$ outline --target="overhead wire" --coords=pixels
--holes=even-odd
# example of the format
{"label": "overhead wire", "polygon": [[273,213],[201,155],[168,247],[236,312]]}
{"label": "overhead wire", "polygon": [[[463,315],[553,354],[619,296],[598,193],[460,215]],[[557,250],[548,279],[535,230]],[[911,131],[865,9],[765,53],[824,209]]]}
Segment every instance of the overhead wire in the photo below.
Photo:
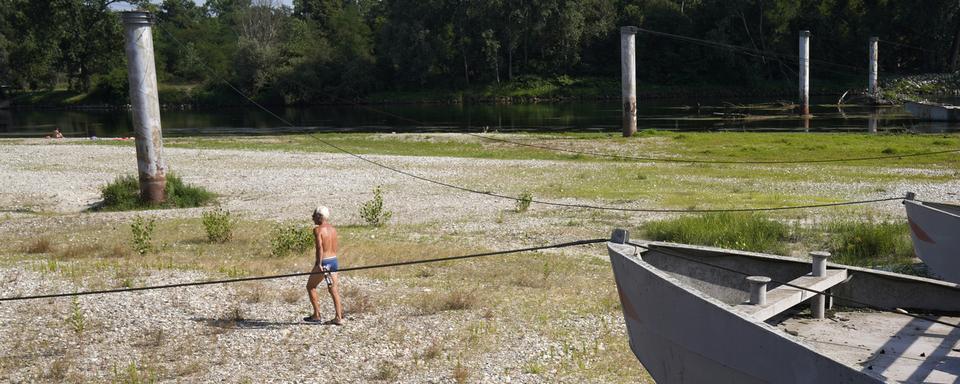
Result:
{"label": "overhead wire", "polygon": [[[779,280],[771,278],[771,282],[783,285],[789,287],[845,301],[878,311],[894,313],[943,325],[954,328],[960,328],[960,324],[955,324],[946,322],[924,315],[911,313],[901,308],[889,308],[878,306],[848,297],[838,295],[825,291],[821,291]],[[751,276],[751,274],[734,269],[695,259],[691,255],[686,252],[658,247],[651,248],[651,247],[628,241],[627,244],[650,251],[658,252],[690,262],[710,267],[728,272],[745,276]]]}
{"label": "overhead wire", "polygon": [[[331,272],[325,271],[305,272],[238,278],[180,283],[149,286],[85,291],[69,293],[41,294],[37,295],[4,297],[0,298],[0,302],[21,301],[28,300],[83,296],[145,291],[209,285],[214,285],[265,280],[269,280],[326,274]],[[533,247],[515,249],[427,259],[414,260],[341,268],[337,272],[352,272],[365,270],[397,267],[421,264],[442,262],[520,253],[593,244],[609,241],[606,239],[597,239],[586,239]]]}
{"label": "overhead wire", "polygon": [[[670,213],[699,213],[775,211],[805,209],[865,204],[902,199],[899,197],[861,200],[832,203],[774,207],[721,209],[672,209],[650,208],[629,208],[558,202],[511,196],[489,191],[483,191],[429,178],[385,164],[345,149],[319,137],[315,134],[308,134],[308,136],[321,143],[350,156],[373,165],[414,179],[448,188],[465,192],[519,202],[526,202],[549,206],[623,212]],[[252,104],[288,126],[295,128],[296,126],[251,98],[228,81],[217,74],[207,64],[200,62],[206,69],[240,96]],[[180,46],[184,46],[176,37],[157,23],[158,28]]]}

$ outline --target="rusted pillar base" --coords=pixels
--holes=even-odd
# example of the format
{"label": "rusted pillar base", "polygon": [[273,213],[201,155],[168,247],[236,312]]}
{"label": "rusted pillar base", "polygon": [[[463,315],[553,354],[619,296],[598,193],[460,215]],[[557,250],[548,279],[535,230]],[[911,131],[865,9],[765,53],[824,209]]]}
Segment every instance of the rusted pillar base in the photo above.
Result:
{"label": "rusted pillar base", "polygon": [[139,179],[141,200],[149,204],[159,204],[166,201],[165,190],[166,181],[164,177],[160,177],[148,178],[141,175]]}

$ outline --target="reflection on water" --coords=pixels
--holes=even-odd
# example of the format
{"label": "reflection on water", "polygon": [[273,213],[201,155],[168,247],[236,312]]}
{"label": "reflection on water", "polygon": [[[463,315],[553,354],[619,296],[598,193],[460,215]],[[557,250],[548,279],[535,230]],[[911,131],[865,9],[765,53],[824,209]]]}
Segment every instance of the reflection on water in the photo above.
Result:
{"label": "reflection on water", "polygon": [[[421,104],[415,105],[321,106],[272,109],[279,115],[297,127],[290,128],[269,114],[251,107],[193,111],[163,111],[162,122],[165,136],[264,134],[296,132],[424,132],[491,131],[575,131],[620,132],[620,104],[616,102],[573,102],[551,104],[449,105]],[[735,100],[652,100],[641,102],[638,111],[638,125],[640,129],[692,131],[842,131],[875,133],[884,131],[949,132],[960,130],[956,123],[934,123],[915,120],[901,107],[843,106],[831,105],[829,99],[815,100],[811,108],[813,119],[802,119],[788,103],[765,103],[761,100],[739,99]],[[0,136],[15,137],[46,136],[59,127],[67,137],[91,137],[128,136],[132,134],[129,111],[90,111],[0,110]]]}

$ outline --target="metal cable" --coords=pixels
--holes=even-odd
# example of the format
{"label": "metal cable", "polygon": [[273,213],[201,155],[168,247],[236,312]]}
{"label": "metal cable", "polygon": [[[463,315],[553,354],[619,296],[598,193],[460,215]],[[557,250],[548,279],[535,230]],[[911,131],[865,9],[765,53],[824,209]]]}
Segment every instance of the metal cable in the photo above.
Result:
{"label": "metal cable", "polygon": [[[918,319],[924,320],[954,328],[960,328],[960,324],[955,324],[949,323],[923,315],[910,313],[905,310],[897,308],[888,308],[877,306],[861,301],[847,297],[841,296],[825,291],[819,291],[809,288],[800,286],[771,278],[771,282],[776,283],[793,288],[853,303],[874,310],[899,314]],[[745,276],[752,276],[752,275],[738,270],[698,260],[692,258],[690,254],[681,251],[658,248],[653,249],[633,242],[628,241],[627,244],[650,251],[656,251],[694,263]]]}
{"label": "metal cable", "polygon": [[[18,301],[49,298],[72,297],[153,290],[243,282],[276,279],[325,274],[329,272],[322,271],[318,272],[307,272],[262,276],[206,281],[171,284],[151,286],[86,291],[71,293],[62,293],[0,298],[0,302],[11,301]],[[369,265],[355,267],[341,268],[336,272],[346,272],[393,267],[467,259],[526,252],[583,245],[595,244],[608,241],[608,239],[587,239],[542,246],[508,250],[438,258]]]}
{"label": "metal cable", "polygon": [[845,162],[888,159],[927,156],[950,153],[959,153],[960,149],[915,153],[900,155],[890,155],[866,157],[826,159],[804,160],[706,160],[675,158],[632,156],[573,150],[527,143],[492,137],[468,132],[463,134],[493,141],[508,143],[514,145],[542,149],[552,151],[618,159],[657,162],[708,164],[805,164]]}

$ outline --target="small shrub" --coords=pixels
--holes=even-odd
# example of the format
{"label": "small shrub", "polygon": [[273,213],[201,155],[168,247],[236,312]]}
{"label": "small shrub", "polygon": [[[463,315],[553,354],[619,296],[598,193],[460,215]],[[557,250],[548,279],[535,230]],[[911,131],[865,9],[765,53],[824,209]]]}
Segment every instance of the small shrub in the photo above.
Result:
{"label": "small shrub", "polygon": [[877,223],[871,222],[850,221],[833,223],[828,226],[830,235],[828,247],[833,256],[832,261],[837,263],[864,266],[893,266],[899,264],[908,264],[912,262],[913,250],[907,223],[899,222],[890,223],[886,222]]}
{"label": "small shrub", "polygon": [[521,213],[526,212],[531,204],[533,199],[533,195],[527,191],[523,191],[520,195],[516,203],[516,212]]}
{"label": "small shrub", "polygon": [[70,316],[66,320],[67,323],[75,333],[78,336],[82,336],[86,326],[85,316],[83,311],[76,296],[74,296],[72,302],[71,308],[71,312]]}
{"label": "small shrub", "polygon": [[884,154],[893,154],[897,153],[897,150],[894,148],[888,147],[880,151]]}
{"label": "small shrub", "polygon": [[382,226],[387,223],[392,216],[392,211],[385,210],[384,206],[381,188],[382,187],[378,186],[373,189],[374,196],[371,200],[364,203],[360,209],[360,215],[368,225],[377,227]]}
{"label": "small shrub", "polygon": [[442,298],[441,305],[441,310],[462,310],[471,309],[477,306],[478,302],[477,298],[473,293],[462,290],[457,290],[449,293],[444,297]]}
{"label": "small shrub", "polygon": [[429,360],[437,358],[441,356],[443,351],[443,345],[440,341],[435,339],[431,343],[423,352],[420,357],[426,360]]}
{"label": "small shrub", "polygon": [[35,240],[26,247],[25,252],[31,254],[38,254],[47,253],[51,252],[53,247],[49,239],[44,238],[40,238]]}
{"label": "small shrub", "polygon": [[134,250],[141,255],[144,255],[154,249],[152,242],[153,233],[157,222],[153,219],[147,220],[138,215],[136,216],[131,224],[131,230],[132,238],[131,242]]}
{"label": "small shrub", "polygon": [[299,227],[295,225],[281,225],[274,228],[271,240],[271,254],[275,257],[282,257],[294,252],[302,252],[311,247],[314,243],[313,235],[309,228]]}
{"label": "small shrub", "polygon": [[136,210],[154,208],[186,208],[207,205],[215,199],[216,195],[200,187],[185,184],[180,177],[172,173],[166,176],[166,182],[165,193],[166,201],[158,205],[145,204],[140,198],[139,180],[136,176],[130,175],[119,176],[112,182],[100,188],[103,200],[102,205],[97,209],[113,211]]}
{"label": "small shrub", "polygon": [[222,243],[230,240],[233,235],[233,229],[235,222],[229,210],[218,209],[217,210],[204,212],[202,216],[202,223],[205,229],[209,241]]}
{"label": "small shrub", "polygon": [[774,221],[757,214],[716,213],[693,217],[686,217],[650,222],[643,226],[643,230],[647,237],[653,240],[711,246],[750,251],[776,253],[786,253],[786,242],[792,238],[791,228],[785,224]]}

